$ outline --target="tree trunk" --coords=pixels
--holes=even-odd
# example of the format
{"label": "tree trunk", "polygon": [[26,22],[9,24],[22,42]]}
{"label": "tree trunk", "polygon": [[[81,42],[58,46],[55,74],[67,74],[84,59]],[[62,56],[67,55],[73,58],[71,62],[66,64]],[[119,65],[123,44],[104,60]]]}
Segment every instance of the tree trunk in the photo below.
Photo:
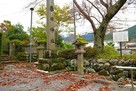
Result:
{"label": "tree trunk", "polygon": [[95,48],[99,51],[97,52],[102,52],[103,51],[104,41],[104,34],[103,36],[100,30],[99,32],[99,28],[98,30],[94,31],[94,48]]}
{"label": "tree trunk", "polygon": [[100,52],[103,52],[104,46],[104,40],[106,32],[107,27],[109,23],[110,19],[109,20],[107,19],[103,19],[103,20],[99,28],[95,30],[94,31],[94,48],[96,48],[100,54]]}

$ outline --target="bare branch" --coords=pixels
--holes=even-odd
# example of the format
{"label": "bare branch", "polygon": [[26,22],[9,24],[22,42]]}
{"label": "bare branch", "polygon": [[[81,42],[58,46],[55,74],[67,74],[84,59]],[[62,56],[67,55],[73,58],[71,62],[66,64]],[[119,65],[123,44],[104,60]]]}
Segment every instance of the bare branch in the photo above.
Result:
{"label": "bare branch", "polygon": [[77,0],[73,0],[75,4],[78,9],[82,14],[85,18],[86,17],[87,20],[91,23],[93,30],[97,30],[96,29],[95,25],[93,21],[90,17],[90,16],[86,14],[78,4],[76,1]]}
{"label": "bare branch", "polygon": [[99,9],[99,8],[94,5],[91,1],[87,0],[88,2],[92,4],[92,7],[93,5],[95,9],[99,12],[103,19],[104,17],[104,16]]}
{"label": "bare branch", "polygon": [[94,16],[89,16],[95,19],[100,25],[102,23]]}
{"label": "bare branch", "polygon": [[25,8],[29,8],[29,7],[33,6],[34,9],[38,4],[42,2],[44,0],[40,0],[38,3],[38,0],[34,0],[34,1],[29,3]]}
{"label": "bare branch", "polygon": [[86,11],[87,14],[90,15],[91,11],[93,7],[94,6],[87,6],[86,2],[83,1],[82,3],[83,7],[82,9],[85,11]]}
{"label": "bare branch", "polygon": [[88,12],[90,14],[93,7],[89,7]]}
{"label": "bare branch", "polygon": [[101,4],[107,9],[108,9],[108,4],[107,4],[102,0],[100,0]]}
{"label": "bare branch", "polygon": [[86,12],[87,13],[88,13],[87,8],[87,6],[85,2],[82,2],[84,12],[85,10]]}
{"label": "bare branch", "polygon": [[[107,14],[105,15],[105,19],[102,21],[105,22],[105,20],[107,24],[117,13],[120,9],[125,3],[127,0],[118,0],[115,4],[110,7],[109,8]],[[112,9],[112,13],[111,11]],[[108,20],[108,21],[107,22],[107,20]]]}

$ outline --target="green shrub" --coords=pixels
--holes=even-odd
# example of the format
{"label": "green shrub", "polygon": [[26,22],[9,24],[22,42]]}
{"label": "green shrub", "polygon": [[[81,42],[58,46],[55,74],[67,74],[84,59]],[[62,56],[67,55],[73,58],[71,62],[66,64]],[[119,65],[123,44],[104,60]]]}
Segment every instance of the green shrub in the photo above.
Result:
{"label": "green shrub", "polygon": [[38,54],[36,53],[32,53],[32,61],[37,61],[38,58]]}
{"label": "green shrub", "polygon": [[8,58],[11,60],[17,60],[16,56],[14,55],[13,55]]}
{"label": "green shrub", "polygon": [[9,54],[9,44],[7,43],[3,43],[2,52],[4,54]]}
{"label": "green shrub", "polygon": [[52,60],[48,59],[43,59],[45,58],[41,59],[38,59],[38,62],[42,64],[43,63],[50,63],[48,62]]}
{"label": "green shrub", "polygon": [[17,60],[22,61],[26,59],[25,54],[24,52],[18,52],[16,55]]}
{"label": "green shrub", "polygon": [[52,63],[64,63],[65,62],[65,58],[54,58],[53,60],[52,58]]}
{"label": "green shrub", "polygon": [[98,58],[102,58],[111,59],[118,58],[119,56],[119,54],[117,50],[111,46],[108,46],[108,45],[104,47],[104,51],[98,55]]}
{"label": "green shrub", "polygon": [[74,47],[74,45],[70,44],[64,43],[63,44],[62,48],[65,49],[75,48]]}
{"label": "green shrub", "polygon": [[38,65],[38,69],[43,70],[48,70],[49,68],[49,64],[43,63],[39,63]]}
{"label": "green shrub", "polygon": [[[50,59],[43,59],[39,60],[40,65],[39,63],[38,68],[44,70],[45,70],[45,68],[47,68],[46,71],[47,70],[50,71],[61,70],[65,68],[66,66],[65,61],[67,60],[63,58],[52,58]],[[48,63],[49,67],[48,68],[47,67],[43,66],[46,64],[47,65]]]}
{"label": "green shrub", "polygon": [[64,49],[66,50],[61,50],[59,53],[59,57],[67,59],[76,59],[77,57],[76,52],[75,54],[75,49]]}
{"label": "green shrub", "polygon": [[130,55],[126,54],[122,56],[124,57],[122,58],[127,59],[136,59],[136,54],[128,54]]}
{"label": "green shrub", "polygon": [[65,68],[65,64],[63,63],[53,63],[52,65],[48,70],[50,71],[61,70]]}
{"label": "green shrub", "polygon": [[24,50],[24,48],[22,44],[22,41],[21,41],[17,39],[13,40],[11,40],[10,43],[15,43],[15,50],[16,54],[18,52],[23,52]]}
{"label": "green shrub", "polygon": [[53,50],[51,54],[52,56],[52,58],[57,58],[58,56],[57,52],[59,51],[57,50]]}
{"label": "green shrub", "polygon": [[17,45],[22,45],[22,42],[20,40],[17,39],[9,41],[12,42],[16,44]]}
{"label": "green shrub", "polygon": [[113,42],[110,42],[106,44],[109,46],[114,47],[114,46]]}
{"label": "green shrub", "polygon": [[85,58],[88,59],[92,58],[96,58],[98,53],[97,50],[97,49],[90,47],[85,47],[84,51],[85,50],[86,51],[84,55]]}

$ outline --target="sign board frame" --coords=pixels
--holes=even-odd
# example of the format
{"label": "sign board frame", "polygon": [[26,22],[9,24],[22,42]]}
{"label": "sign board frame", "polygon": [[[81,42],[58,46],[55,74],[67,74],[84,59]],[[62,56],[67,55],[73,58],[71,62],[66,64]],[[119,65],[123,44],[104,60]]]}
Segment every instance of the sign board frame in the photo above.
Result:
{"label": "sign board frame", "polygon": [[114,32],[113,35],[113,42],[125,42],[129,41],[128,32],[129,31],[121,31],[117,32]]}

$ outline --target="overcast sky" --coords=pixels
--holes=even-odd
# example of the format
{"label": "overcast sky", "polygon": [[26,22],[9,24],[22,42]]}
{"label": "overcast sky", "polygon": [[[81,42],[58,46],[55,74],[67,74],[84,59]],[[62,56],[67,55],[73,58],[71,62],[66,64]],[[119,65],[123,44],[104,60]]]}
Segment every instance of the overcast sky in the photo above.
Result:
{"label": "overcast sky", "polygon": [[28,10],[24,10],[24,8],[27,2],[25,1],[27,0],[1,0],[0,5],[0,22],[3,22],[3,20],[8,20],[12,22],[10,23],[17,24],[19,22],[20,23],[22,23],[20,24],[27,26],[25,25],[29,24],[30,19],[29,21],[28,19],[30,18],[28,18],[30,14],[29,14]]}
{"label": "overcast sky", "polygon": [[[29,8],[25,9],[25,6],[27,6],[31,0],[1,0],[0,3],[0,23],[4,22],[3,21],[3,20],[7,20],[11,21],[12,24],[16,24],[18,23],[22,24],[25,28],[25,32],[27,29],[27,27],[30,27],[30,15],[31,13]],[[132,21],[135,20],[136,20],[136,8],[130,8],[129,10],[125,10],[128,12],[126,12],[122,15],[121,13],[120,17],[122,18],[123,17],[127,20],[132,20],[128,23],[130,24],[131,23],[132,25],[136,25],[136,21]],[[72,6],[72,0],[54,0],[55,2],[55,4],[57,4],[61,6],[66,3],[69,4],[71,3]],[[33,18],[33,26],[37,25],[36,24],[36,20],[37,22],[38,18],[35,12],[34,11]],[[89,28],[91,27],[89,26],[84,26],[86,27],[82,28],[83,31],[83,29],[87,32],[92,32],[87,29],[91,30]],[[84,25],[81,25],[77,27],[77,32],[81,30],[81,27],[79,27]],[[43,1],[46,3],[46,0]]]}
{"label": "overcast sky", "polygon": [[[28,7],[28,9],[25,8],[31,0],[0,0],[0,23],[4,22],[3,21],[3,20],[7,20],[11,21],[12,25],[13,24],[21,23],[25,28],[25,31],[30,25],[30,18],[31,14],[30,16],[31,13]],[[69,2],[66,0],[55,0],[55,3],[61,6],[66,3],[69,3],[73,0],[69,0]],[[35,25],[38,18],[35,12],[34,11],[33,18],[33,26]],[[45,2],[46,4],[46,0],[44,0]]]}

